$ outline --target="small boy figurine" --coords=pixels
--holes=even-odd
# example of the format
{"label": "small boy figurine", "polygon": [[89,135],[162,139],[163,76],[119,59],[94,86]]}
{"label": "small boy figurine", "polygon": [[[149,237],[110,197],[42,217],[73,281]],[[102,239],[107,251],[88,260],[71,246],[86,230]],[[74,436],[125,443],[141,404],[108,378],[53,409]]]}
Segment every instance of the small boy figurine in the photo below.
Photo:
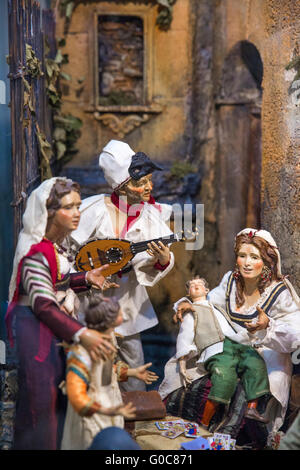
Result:
{"label": "small boy figurine", "polygon": [[[238,379],[240,377],[245,390],[248,406],[245,417],[263,422],[268,421],[257,412],[257,399],[269,392],[269,382],[265,362],[253,347],[239,343],[239,335],[236,331],[232,322],[224,310],[211,304],[206,298],[209,291],[206,280],[197,276],[186,283],[188,295],[177,301],[174,306],[176,317],[182,318],[176,346],[176,359],[179,364],[179,372],[183,386],[187,386],[200,375],[192,376],[187,372],[186,365],[187,361],[193,357],[197,356],[197,366],[205,366],[202,375],[209,372],[212,385],[204,411],[201,424],[207,429],[211,420],[217,409],[219,403],[228,405],[235,391]],[[163,381],[161,388],[164,395],[165,385]],[[168,369],[166,365],[165,374]]]}

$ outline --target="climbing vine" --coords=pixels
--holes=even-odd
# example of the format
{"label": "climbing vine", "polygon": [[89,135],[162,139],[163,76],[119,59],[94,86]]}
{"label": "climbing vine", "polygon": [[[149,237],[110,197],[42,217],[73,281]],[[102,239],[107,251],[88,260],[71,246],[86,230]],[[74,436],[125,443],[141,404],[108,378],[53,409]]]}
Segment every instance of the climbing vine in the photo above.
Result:
{"label": "climbing vine", "polygon": [[[53,116],[54,123],[53,138],[57,160],[60,166],[68,162],[77,151],[75,148],[76,143],[81,134],[80,129],[82,126],[82,121],[78,118],[70,114],[63,114],[61,110],[62,102],[62,95],[59,86],[59,79],[71,80],[70,76],[61,70],[62,65],[68,62],[68,56],[62,53],[60,48],[66,44],[64,39],[58,42],[58,49],[54,59],[47,57],[45,59],[46,81],[46,88],[49,102],[53,110],[54,118]],[[46,57],[49,53],[49,49],[46,43]]]}
{"label": "climbing vine", "polygon": [[290,63],[285,67],[287,71],[288,70],[294,69],[296,70],[296,74],[293,79],[292,83],[293,83],[298,80],[300,80],[300,56],[296,56],[296,57],[292,59]]}

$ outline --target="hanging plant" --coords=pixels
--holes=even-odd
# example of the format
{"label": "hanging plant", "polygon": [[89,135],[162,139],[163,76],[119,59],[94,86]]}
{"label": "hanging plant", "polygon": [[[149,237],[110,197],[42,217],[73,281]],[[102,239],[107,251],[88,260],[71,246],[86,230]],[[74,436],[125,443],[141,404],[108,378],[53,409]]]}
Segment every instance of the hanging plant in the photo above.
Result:
{"label": "hanging plant", "polygon": [[25,77],[30,77],[33,79],[39,79],[44,76],[41,66],[41,62],[37,57],[31,45],[26,44],[25,54],[26,60],[26,65],[23,69],[22,79],[24,86],[23,107],[24,105],[23,127],[27,128],[30,124],[32,118],[36,134],[40,156],[40,161],[41,181],[52,177],[52,173],[50,164],[50,160],[53,154],[52,148],[45,135],[41,130],[37,121],[34,103],[33,87]]}

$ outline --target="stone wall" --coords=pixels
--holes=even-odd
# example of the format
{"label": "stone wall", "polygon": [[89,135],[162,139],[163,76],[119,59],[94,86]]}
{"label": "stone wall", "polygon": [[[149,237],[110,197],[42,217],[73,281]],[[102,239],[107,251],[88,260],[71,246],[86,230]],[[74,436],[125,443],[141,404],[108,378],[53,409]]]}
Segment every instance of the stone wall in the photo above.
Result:
{"label": "stone wall", "polygon": [[[70,63],[64,66],[64,72],[70,74],[72,78],[71,82],[65,81],[63,85],[64,99],[63,112],[70,112],[83,120],[82,135],[77,146],[79,151],[72,161],[68,166],[83,166],[91,164],[106,143],[113,138],[126,140],[135,151],[142,150],[156,160],[161,161],[186,158],[187,152],[187,141],[190,135],[189,111],[191,99],[191,48],[192,34],[190,22],[190,0],[179,0],[174,6],[173,19],[169,31],[161,31],[155,23],[157,15],[157,4],[153,2],[118,2],[92,1],[81,3],[74,10],[66,38],[66,45],[61,52],[68,55]],[[92,112],[87,112],[93,91],[90,82],[92,72],[91,65],[91,31],[93,27],[93,12],[97,8],[100,13],[121,11],[129,15],[138,14],[145,9],[148,18],[146,27],[151,30],[148,43],[144,45],[146,55],[151,63],[146,64],[147,72],[147,90],[151,95],[152,103],[161,108],[161,112],[150,114],[148,121],[122,137],[114,132],[108,127],[96,120]],[[63,37],[64,20],[60,17],[57,26],[57,37]]]}
{"label": "stone wall", "polygon": [[266,42],[265,55],[266,69],[264,83],[263,156],[262,181],[262,196],[263,200],[262,213],[265,227],[271,230],[279,246],[282,258],[283,272],[290,275],[291,280],[300,292],[300,100],[292,84],[295,73],[294,69],[288,72],[285,68],[294,57],[300,56],[300,4],[296,1],[286,1],[278,2],[268,0],[266,7],[266,31],[268,38]]}
{"label": "stone wall", "polygon": [[[153,15],[152,24],[153,34],[152,51],[153,67],[152,96],[154,101],[162,107],[162,111],[153,115],[147,122],[123,137],[133,149],[145,151],[152,158],[169,168],[177,160],[188,161],[194,164],[199,177],[197,189],[191,201],[203,203],[205,207],[205,236],[203,249],[193,253],[184,251],[178,244],[172,248],[176,253],[176,269],[160,285],[149,290],[151,298],[163,317],[169,318],[172,301],[184,292],[183,283],[190,275],[198,272],[205,276],[213,288],[225,272],[234,265],[233,246],[235,234],[246,226],[262,227],[272,232],[282,254],[284,272],[290,274],[293,282],[299,287],[299,121],[299,108],[296,91],[291,88],[295,72],[284,69],[291,59],[299,54],[299,1],[257,0],[178,0],[174,7],[174,16],[169,32],[160,31],[155,24],[156,5],[152,4]],[[63,171],[85,171],[89,167],[96,171],[98,153],[110,138],[120,138],[86,111],[90,92],[88,79],[79,87],[78,80],[89,72],[89,35],[91,10],[98,5],[107,6],[108,2],[89,1],[78,6],[73,15],[64,52],[69,54],[69,64],[64,69],[72,75],[72,81],[64,83],[64,110],[81,118],[84,122],[82,136],[78,143],[79,152]],[[241,43],[254,48],[262,62],[263,79],[259,86],[255,74],[241,58]],[[154,191],[159,199],[166,202],[174,198],[173,187],[163,182],[163,195],[159,186]],[[100,178],[98,188],[95,180],[87,191],[105,191],[105,184]],[[58,37],[62,37],[62,20],[58,25]],[[128,2],[130,13],[135,7],[133,2]]]}
{"label": "stone wall", "polygon": [[[299,214],[300,120],[299,101],[296,90],[292,88],[292,82],[295,75],[295,70],[288,71],[285,69],[292,59],[299,55],[300,14],[300,5],[298,1],[250,0],[243,2],[236,0],[227,0],[216,4],[220,26],[218,35],[222,37],[221,51],[216,51],[215,72],[220,81],[222,76],[222,64],[234,46],[240,41],[247,40],[257,47],[263,61],[262,130],[261,212],[261,226],[272,233],[278,244],[282,255],[283,272],[291,276],[292,281],[300,288],[300,274],[299,270],[300,260]],[[226,216],[226,207],[219,216]]]}

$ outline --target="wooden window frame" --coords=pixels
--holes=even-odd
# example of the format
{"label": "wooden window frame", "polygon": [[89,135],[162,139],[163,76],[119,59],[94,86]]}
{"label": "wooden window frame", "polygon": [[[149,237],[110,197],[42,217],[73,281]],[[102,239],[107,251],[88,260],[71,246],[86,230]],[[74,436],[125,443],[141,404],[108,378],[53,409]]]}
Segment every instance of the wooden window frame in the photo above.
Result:
{"label": "wooden window frame", "polygon": [[[89,73],[90,85],[89,89],[92,90],[88,107],[85,112],[94,113],[158,113],[162,111],[162,107],[153,101],[153,67],[154,43],[155,8],[151,5],[143,5],[104,3],[99,4],[95,7],[91,15],[91,20],[92,27],[89,33]],[[143,98],[144,104],[128,105],[111,105],[107,106],[99,105],[99,71],[98,62],[99,58],[98,49],[98,17],[107,15],[114,16],[133,16],[142,19],[143,23],[143,44],[144,48],[143,55]]]}

